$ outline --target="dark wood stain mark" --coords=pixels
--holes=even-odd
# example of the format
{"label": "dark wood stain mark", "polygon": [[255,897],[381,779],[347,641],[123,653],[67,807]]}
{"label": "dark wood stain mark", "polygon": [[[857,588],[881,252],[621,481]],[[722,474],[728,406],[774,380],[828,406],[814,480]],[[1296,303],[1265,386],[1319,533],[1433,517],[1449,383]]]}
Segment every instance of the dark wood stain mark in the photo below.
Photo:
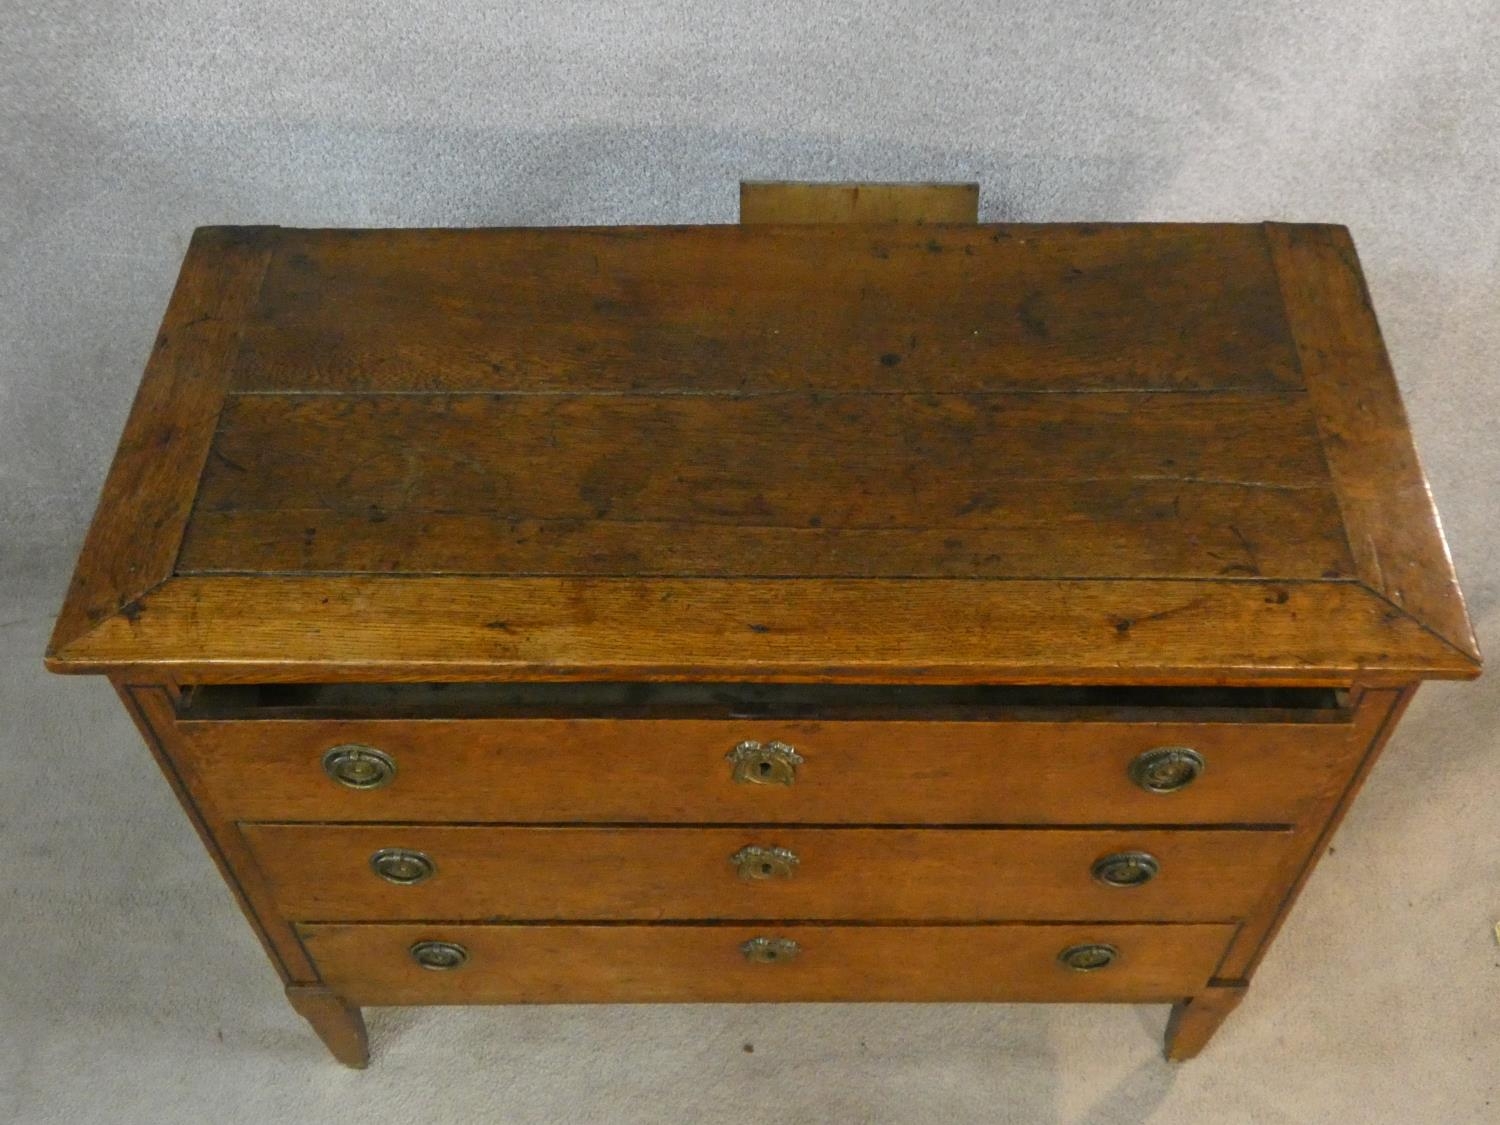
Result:
{"label": "dark wood stain mark", "polygon": [[1032,291],[1017,308],[1017,319],[1031,336],[1044,340],[1050,335],[1045,318],[1037,311],[1037,307],[1046,299],[1040,291]]}
{"label": "dark wood stain mark", "polygon": [[248,472],[245,467],[232,459],[216,446],[211,449],[211,456],[217,461],[232,470],[242,473]]}
{"label": "dark wood stain mark", "polygon": [[1250,560],[1250,574],[1259,575],[1261,572],[1259,559],[1254,545],[1238,526],[1231,524],[1228,529],[1235,537]]}
{"label": "dark wood stain mark", "polygon": [[1115,632],[1122,637],[1128,636],[1134,626],[1167,618],[1179,614],[1192,612],[1197,609],[1204,603],[1204,599],[1199,598],[1177,606],[1132,618],[1128,617],[1120,617],[1112,620]]}
{"label": "dark wood stain mark", "polygon": [[997,508],[1001,502],[995,492],[987,490],[973,492],[965,502],[956,509],[956,514],[961,516],[979,512],[989,512]]}

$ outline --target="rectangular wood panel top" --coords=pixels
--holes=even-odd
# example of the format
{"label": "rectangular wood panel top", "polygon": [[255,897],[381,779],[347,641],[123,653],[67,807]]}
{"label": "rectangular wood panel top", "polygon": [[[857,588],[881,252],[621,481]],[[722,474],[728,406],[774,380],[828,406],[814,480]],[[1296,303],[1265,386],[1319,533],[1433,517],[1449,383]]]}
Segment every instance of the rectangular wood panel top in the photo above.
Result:
{"label": "rectangular wood panel top", "polygon": [[155,666],[192,679],[632,678],[1346,682],[1475,675],[1478,656],[1349,240],[1342,228],[1208,225],[964,226],[779,226],[520,230],[334,231],[210,227],[195,237],[48,655],[59,671]]}
{"label": "rectangular wood panel top", "polygon": [[179,573],[256,572],[761,577],[968,577],[1135,576],[1333,578],[1353,575],[1353,567],[1305,395],[990,395],[820,394],[798,392],[750,397],[627,395],[255,395],[231,399],[213,444],[178,567]]}
{"label": "rectangular wood panel top", "polygon": [[1265,236],[1257,227],[1132,226],[1006,227],[963,225],[882,228],[796,225],[585,229],[280,231],[228,385],[234,391],[745,394],[784,391],[1216,390],[1302,387]]}

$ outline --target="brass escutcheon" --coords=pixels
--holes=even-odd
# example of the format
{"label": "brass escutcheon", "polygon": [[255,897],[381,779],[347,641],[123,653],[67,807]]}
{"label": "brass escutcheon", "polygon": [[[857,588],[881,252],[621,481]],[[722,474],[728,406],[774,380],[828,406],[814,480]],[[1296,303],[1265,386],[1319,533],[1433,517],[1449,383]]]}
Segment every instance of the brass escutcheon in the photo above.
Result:
{"label": "brass escutcheon", "polygon": [[759,881],[790,878],[799,862],[798,856],[789,849],[773,846],[747,845],[730,857],[730,862],[735,866],[740,878],[749,881]]}
{"label": "brass escutcheon", "polygon": [[732,781],[743,784],[776,785],[790,786],[795,780],[797,767],[805,761],[794,747],[779,741],[762,742],[748,740],[738,743],[725,757],[733,765]]}
{"label": "brass escutcheon", "polygon": [[787,938],[759,936],[745,941],[740,947],[742,953],[749,962],[765,964],[774,964],[792,960],[800,951],[800,947],[796,941]]}

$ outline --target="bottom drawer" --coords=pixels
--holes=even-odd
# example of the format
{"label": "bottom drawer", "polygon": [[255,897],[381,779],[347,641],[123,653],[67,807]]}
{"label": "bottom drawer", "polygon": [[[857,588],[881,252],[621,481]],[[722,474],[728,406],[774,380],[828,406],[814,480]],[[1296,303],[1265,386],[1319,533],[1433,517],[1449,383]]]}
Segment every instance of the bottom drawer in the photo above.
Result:
{"label": "bottom drawer", "polygon": [[[829,1001],[1173,1001],[1194,993],[1211,977],[1236,928],[1227,924],[1046,924],[932,926],[828,925],[592,925],[308,924],[297,928],[325,983],[354,1005],[490,1003]],[[418,943],[444,943],[425,952],[429,960],[463,960],[455,967],[433,969],[417,962]],[[1069,967],[1062,954],[1083,947],[1097,947],[1074,956],[1088,969]]]}

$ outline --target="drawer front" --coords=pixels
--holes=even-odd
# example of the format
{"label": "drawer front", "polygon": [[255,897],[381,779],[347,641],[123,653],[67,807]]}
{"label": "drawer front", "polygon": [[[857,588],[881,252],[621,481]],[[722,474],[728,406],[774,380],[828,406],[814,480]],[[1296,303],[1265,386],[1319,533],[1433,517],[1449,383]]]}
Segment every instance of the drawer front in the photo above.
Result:
{"label": "drawer front", "polygon": [[[1069,918],[1168,921],[1226,921],[1242,917],[1287,878],[1294,834],[1285,831],[1203,830],[675,828],[556,828],[274,825],[250,824],[241,827],[285,917],[304,920],[476,919],[480,920],[790,918],[825,920],[1052,920]],[[1155,873],[1138,885],[1109,885],[1094,873],[1101,860],[1122,854],[1148,857],[1122,867],[1134,878],[1155,864]],[[390,874],[421,879],[397,885],[376,873],[376,856]]]}
{"label": "drawer front", "polygon": [[[942,824],[1292,824],[1316,801],[1342,787],[1367,741],[1366,723],[848,722],[509,719],[505,720],[203,721],[179,722],[185,768],[225,815],[239,820]],[[1204,759],[1202,775],[1174,793],[1149,792],[1131,780],[1131,765],[1155,747],[1190,746]],[[396,771],[388,785],[362,790],[347,788],[324,774],[324,753],[341,743],[372,746],[388,756]],[[729,755],[744,742],[790,746],[800,762],[768,784],[737,778]]]}
{"label": "drawer front", "polygon": [[[987,925],[940,927],[677,925],[302,925],[298,930],[325,983],[355,1005],[468,1003],[766,1001],[1174,1001],[1198,991],[1213,973],[1234,931],[1230,925]],[[431,970],[416,963],[411,948],[421,941],[459,945],[468,958],[457,969]],[[1058,959],[1063,951],[1093,944],[1113,947],[1114,961],[1091,972],[1069,968]],[[762,937],[761,948],[783,952],[772,961],[751,960],[744,947]]]}

